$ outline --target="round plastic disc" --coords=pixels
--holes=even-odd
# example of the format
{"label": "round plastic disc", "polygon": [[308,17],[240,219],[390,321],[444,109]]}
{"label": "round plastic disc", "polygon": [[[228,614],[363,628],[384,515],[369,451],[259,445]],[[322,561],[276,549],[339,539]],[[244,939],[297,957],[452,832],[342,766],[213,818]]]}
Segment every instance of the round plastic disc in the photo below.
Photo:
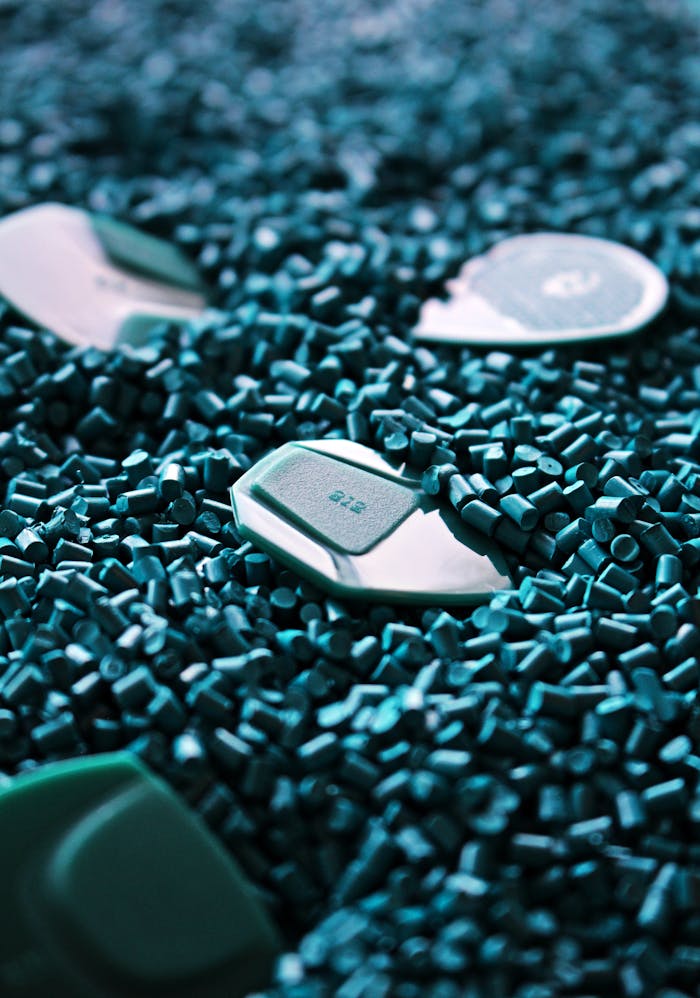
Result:
{"label": "round plastic disc", "polygon": [[75,345],[110,349],[126,342],[136,346],[145,341],[153,325],[164,320],[182,322],[195,318],[207,307],[204,290],[194,265],[171,244],[103,215],[94,215],[65,205],[49,203],[26,209],[0,220],[0,293],[17,311]]}
{"label": "round plastic disc", "polygon": [[484,255],[467,262],[456,279],[447,283],[448,300],[429,299],[423,304],[415,334],[418,339],[484,345],[535,346],[632,334],[647,324],[663,309],[669,293],[664,273],[637,251],[608,240],[578,235],[539,233],[506,239]]}

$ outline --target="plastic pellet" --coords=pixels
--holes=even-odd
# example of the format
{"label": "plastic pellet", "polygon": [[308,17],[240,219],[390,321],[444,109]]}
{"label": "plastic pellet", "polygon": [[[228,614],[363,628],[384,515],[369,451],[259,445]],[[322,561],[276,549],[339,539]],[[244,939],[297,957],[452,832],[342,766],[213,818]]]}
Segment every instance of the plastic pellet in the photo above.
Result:
{"label": "plastic pellet", "polygon": [[666,814],[682,807],[685,802],[686,794],[685,782],[681,776],[649,787],[644,790],[641,795],[643,801],[650,813],[659,814]]}
{"label": "plastic pellet", "polygon": [[[562,495],[567,504],[575,513],[582,514],[593,508],[593,496],[587,485],[582,481],[577,481],[563,489]],[[596,523],[594,520],[593,527],[595,529]]]}
{"label": "plastic pellet", "polygon": [[171,502],[182,497],[185,487],[185,474],[181,466],[175,463],[170,463],[164,467],[160,474],[158,489],[160,494],[166,501]]}
{"label": "plastic pellet", "polygon": [[645,548],[653,555],[661,555],[665,554],[676,555],[680,549],[680,545],[662,523],[655,523],[642,531],[639,538],[640,544]]}
{"label": "plastic pellet", "polygon": [[691,657],[682,662],[666,673],[662,677],[665,684],[670,688],[681,692],[685,692],[693,688],[700,677],[700,663],[696,657]]}
{"label": "plastic pellet", "polygon": [[677,873],[677,866],[671,862],[662,866],[647,892],[637,918],[638,925],[645,930],[654,933],[662,932],[667,928],[672,909],[672,894],[673,886]]}
{"label": "plastic pellet", "polygon": [[646,819],[645,813],[637,794],[632,791],[619,791],[615,798],[615,802],[617,817],[620,827],[626,830],[644,827]]}
{"label": "plastic pellet", "polygon": [[194,499],[188,492],[184,492],[181,496],[171,501],[168,507],[168,516],[175,522],[181,525],[188,525],[194,522],[196,515],[196,507]]}
{"label": "plastic pellet", "polygon": [[479,499],[474,499],[463,507],[460,514],[463,521],[487,536],[492,536],[501,518],[501,514]]}
{"label": "plastic pellet", "polygon": [[512,494],[501,498],[499,504],[499,508],[523,530],[528,531],[534,530],[540,517],[540,513],[536,506],[520,495]]}
{"label": "plastic pellet", "polygon": [[156,685],[151,672],[146,666],[139,666],[124,677],[117,680],[112,684],[112,694],[117,702],[124,708],[131,708],[143,706],[150,700],[156,691]]}
{"label": "plastic pellet", "polygon": [[537,489],[541,480],[541,476],[537,468],[530,466],[516,468],[512,473],[512,482],[517,492],[525,498]]}
{"label": "plastic pellet", "polygon": [[18,579],[33,576],[34,572],[34,566],[30,561],[4,554],[0,556],[0,576]]}
{"label": "plastic pellet", "polygon": [[618,534],[612,538],[610,551],[612,555],[616,560],[627,564],[635,561],[639,555],[639,546],[636,540],[628,534]]}
{"label": "plastic pellet", "polygon": [[132,487],[136,487],[140,481],[148,475],[152,474],[153,470],[150,456],[147,451],[140,449],[134,451],[126,458],[121,463],[122,469],[126,473],[129,483]]}
{"label": "plastic pellet", "polygon": [[159,499],[157,489],[153,486],[137,489],[122,493],[117,499],[115,506],[117,513],[121,513],[131,515],[140,515],[153,512],[159,507]]}
{"label": "plastic pellet", "polygon": [[598,580],[601,583],[609,586],[624,594],[629,593],[637,589],[639,584],[637,578],[629,572],[618,565],[611,563],[600,573]]}
{"label": "plastic pellet", "polygon": [[529,501],[542,513],[546,513],[561,508],[563,497],[563,491],[561,487],[557,482],[553,481],[529,494]]}
{"label": "plastic pellet", "polygon": [[662,554],[658,560],[656,570],[655,581],[657,588],[668,587],[680,583],[682,579],[683,568],[681,560],[677,557],[671,554]]}
{"label": "plastic pellet", "polygon": [[11,509],[3,509],[0,513],[0,536],[14,539],[26,525],[26,519]]}

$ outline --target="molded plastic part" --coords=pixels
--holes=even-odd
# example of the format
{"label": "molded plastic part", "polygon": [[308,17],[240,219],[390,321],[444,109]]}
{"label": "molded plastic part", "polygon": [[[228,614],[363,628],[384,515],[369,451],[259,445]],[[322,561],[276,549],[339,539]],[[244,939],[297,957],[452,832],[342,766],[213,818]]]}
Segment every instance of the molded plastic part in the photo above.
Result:
{"label": "molded plastic part", "polygon": [[22,314],[73,344],[110,349],[126,342],[136,346],[144,342],[155,324],[164,321],[184,322],[197,317],[206,307],[206,293],[195,268],[175,246],[116,220],[59,204],[47,203],[17,212],[0,221],[0,293]]}
{"label": "molded plastic part", "polygon": [[332,593],[348,597],[411,602],[477,603],[511,584],[504,558],[497,546],[468,527],[454,510],[444,508],[422,491],[420,483],[404,465],[397,469],[377,453],[361,445],[340,439],[287,444],[264,458],[238,480],[231,490],[234,513],[240,534]]}
{"label": "molded plastic part", "polygon": [[0,871],[5,892],[0,940],[0,994],[28,998],[126,998],[130,996],[181,998],[195,994],[204,998],[233,998],[266,985],[280,942],[249,885],[215,838],[187,806],[127,752],[48,765],[17,780],[0,794],[0,833],[3,843]]}
{"label": "molded plastic part", "polygon": [[588,236],[553,233],[539,233],[506,239],[483,255],[466,262],[456,279],[447,283],[448,300],[430,299],[423,304],[414,334],[418,339],[462,343],[529,347],[631,334],[646,325],[664,308],[669,293],[664,273],[640,253],[619,243]]}

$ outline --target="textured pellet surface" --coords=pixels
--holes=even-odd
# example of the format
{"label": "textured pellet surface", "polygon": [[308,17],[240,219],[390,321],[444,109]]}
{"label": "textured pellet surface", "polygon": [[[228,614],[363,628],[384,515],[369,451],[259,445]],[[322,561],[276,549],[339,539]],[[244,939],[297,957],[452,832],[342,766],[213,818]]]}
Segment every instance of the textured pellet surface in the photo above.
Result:
{"label": "textured pellet surface", "polygon": [[[261,892],[288,940],[268,995],[278,998],[560,998],[677,998],[697,994],[700,959],[700,609],[700,275],[698,23],[684,3],[622,0],[348,3],[98,0],[1,2],[0,211],[53,199],[111,215],[178,244],[196,264],[220,311],[193,327],[159,330],[150,346],[117,354],[68,349],[4,309],[0,321],[0,767],[6,776],[55,758],[129,747],[167,779],[206,820]],[[412,463],[425,489],[501,545],[514,564],[514,587],[472,611],[357,605],[329,598],[236,536],[226,490],[258,459],[287,441],[346,437]],[[439,293],[464,262],[505,236],[540,230],[572,231],[619,240],[650,256],[670,279],[669,311],[640,336],[601,347],[516,353],[418,346],[409,339],[422,299]]]}

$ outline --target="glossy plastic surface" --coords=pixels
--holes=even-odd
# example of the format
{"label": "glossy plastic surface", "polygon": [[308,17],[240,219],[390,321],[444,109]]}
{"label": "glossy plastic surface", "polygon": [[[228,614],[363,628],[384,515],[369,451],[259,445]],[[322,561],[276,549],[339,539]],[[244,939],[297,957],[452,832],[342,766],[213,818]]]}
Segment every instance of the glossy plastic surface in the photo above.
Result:
{"label": "glossy plastic surface", "polygon": [[122,343],[142,344],[154,324],[164,319],[183,322],[199,316],[206,306],[206,295],[193,265],[172,245],[104,216],[91,214],[53,202],[20,211],[0,221],[0,292],[19,312],[73,344],[110,349]]}
{"label": "glossy plastic surface", "polygon": [[[484,600],[494,591],[511,586],[506,564],[497,546],[467,527],[453,510],[443,508],[421,490],[419,480],[403,467],[398,469],[369,448],[345,440],[327,440],[283,445],[248,471],[232,488],[232,504],[240,534],[332,593],[348,597],[427,603],[471,604]],[[286,469],[285,481],[293,483],[284,500],[271,496],[265,482],[281,481]],[[357,529],[355,544],[352,540],[353,525],[376,513],[376,531]],[[319,461],[325,464],[324,474],[319,474]],[[358,502],[362,504],[359,513],[351,510]]]}
{"label": "glossy plastic surface", "polygon": [[541,233],[508,238],[484,255],[467,262],[454,280],[447,283],[448,300],[429,299],[423,304],[414,334],[418,339],[483,345],[534,346],[595,339],[634,333],[652,320],[664,308],[668,295],[668,284],[662,272],[637,251],[610,241],[586,236],[549,233]]}
{"label": "glossy plastic surface", "polygon": [[203,823],[162,783],[126,752],[48,765],[33,774],[20,777],[0,793],[0,873],[3,885],[0,943],[0,994],[7,998],[184,998],[194,994],[206,998],[238,998],[266,984],[279,946],[276,934],[246,881]]}

